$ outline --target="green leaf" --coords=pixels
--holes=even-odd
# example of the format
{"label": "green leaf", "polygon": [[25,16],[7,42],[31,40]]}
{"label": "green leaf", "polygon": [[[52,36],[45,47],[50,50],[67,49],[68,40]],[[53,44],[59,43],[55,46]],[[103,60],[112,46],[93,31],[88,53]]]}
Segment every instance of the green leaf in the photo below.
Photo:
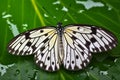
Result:
{"label": "green leaf", "polygon": [[[120,33],[120,24],[119,26],[120,20],[120,6],[119,8],[120,1],[118,0],[81,0],[57,0],[59,1],[53,0],[1,0],[0,3],[0,26],[1,24],[0,31],[0,75],[0,80],[52,80],[102,80],[114,80],[112,79],[118,80],[120,79],[119,75],[120,71],[119,67],[120,63]],[[73,72],[75,71],[68,71],[63,68],[63,65],[59,71],[51,73],[40,69],[34,62],[33,55],[31,56],[24,56],[26,57],[20,56],[16,56],[9,54],[7,50],[7,46],[11,39],[15,36],[25,31],[39,27],[48,26],[52,26],[50,25],[56,26],[57,22],[62,22],[64,26],[65,25],[70,24],[90,24],[99,26],[107,29],[111,31],[117,37],[118,41],[118,46],[114,49],[110,51],[97,54],[93,54],[93,57],[90,64],[84,69],[79,71]]]}
{"label": "green leaf", "polygon": [[110,67],[108,71],[109,75],[112,79],[113,80],[114,79],[115,80],[119,80],[120,78],[120,76],[117,74],[120,74],[120,58],[118,58],[117,60],[116,58],[114,65],[111,67]]}

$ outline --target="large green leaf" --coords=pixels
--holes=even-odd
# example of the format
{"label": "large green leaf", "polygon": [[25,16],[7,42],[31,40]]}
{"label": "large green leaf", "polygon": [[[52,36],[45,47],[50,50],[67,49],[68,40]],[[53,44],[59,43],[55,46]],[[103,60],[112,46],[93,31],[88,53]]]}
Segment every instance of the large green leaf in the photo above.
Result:
{"label": "large green leaf", "polygon": [[120,62],[120,49],[119,51],[120,45],[118,44],[116,48],[108,52],[101,53],[97,54],[93,54],[93,57],[90,64],[89,63],[88,67],[83,70],[82,70],[75,72],[65,70],[62,66],[60,70],[52,73],[41,70],[38,66],[35,65],[33,58],[33,56],[27,56],[23,57],[11,55],[8,53],[6,48],[8,43],[13,37],[22,32],[42,26],[56,25],[58,21],[63,23],[63,25],[70,24],[78,24],[76,23],[83,24],[90,24],[100,26],[105,28],[113,32],[118,39],[118,42],[120,42],[120,24],[119,26],[120,20],[120,6],[119,8],[120,1],[118,0],[88,0],[83,1],[73,0],[57,0],[59,1],[53,0],[1,0],[0,3],[0,26],[1,24],[0,31],[0,71],[1,75],[0,76],[0,80],[69,80],[114,80],[112,79],[119,80],[120,76],[117,75],[120,74],[120,66],[119,68]]}

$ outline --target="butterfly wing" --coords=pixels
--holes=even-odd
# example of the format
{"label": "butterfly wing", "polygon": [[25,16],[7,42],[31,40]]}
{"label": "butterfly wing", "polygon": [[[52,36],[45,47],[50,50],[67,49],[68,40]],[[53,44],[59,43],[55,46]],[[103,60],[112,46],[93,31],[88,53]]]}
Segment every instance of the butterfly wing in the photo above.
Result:
{"label": "butterfly wing", "polygon": [[100,52],[109,50],[115,47],[117,43],[116,39],[113,35],[113,34],[108,31],[101,28],[97,28],[93,26],[81,25],[70,25],[66,26],[63,33],[64,33],[63,36],[63,42],[64,52],[64,56],[63,63],[65,68],[71,70],[77,70],[82,69],[90,62],[91,56],[91,52]]}
{"label": "butterfly wing", "polygon": [[40,28],[32,30],[22,33],[17,36],[10,42],[8,46],[8,50],[11,54],[20,55],[29,55],[34,54],[34,52],[39,45],[42,44],[43,41],[45,41],[45,38],[49,36],[50,36],[51,31],[52,32],[55,32],[55,29],[50,27],[51,28]]}
{"label": "butterfly wing", "polygon": [[93,26],[87,25],[68,25],[68,27],[66,27],[65,31],[66,31],[70,34],[72,34],[72,37],[75,38],[79,39],[82,44],[82,46],[83,46],[91,52],[101,52],[110,50],[115,47],[116,47],[117,43],[117,39],[116,38],[112,33],[105,29]]}
{"label": "butterfly wing", "polygon": [[28,31],[17,36],[12,40],[8,46],[8,51],[13,54],[18,55],[29,55],[34,54],[36,64],[40,67],[44,69],[44,70],[51,71],[55,71],[59,69],[60,61],[59,63],[58,47],[58,40],[56,28],[50,27],[46,27],[48,28],[40,28],[33,30]]}
{"label": "butterfly wing", "polygon": [[63,63],[64,67],[69,70],[75,70],[73,71],[78,70],[83,69],[83,68],[87,66],[87,65],[90,61],[91,57],[91,53],[89,51],[86,47],[86,46],[81,43],[80,40],[74,37],[73,38],[73,34],[68,34],[72,31],[67,31],[67,29],[64,30],[63,39],[62,37],[63,41],[64,54]]}
{"label": "butterfly wing", "polygon": [[59,53],[58,48],[59,50],[58,45],[58,36],[57,32],[55,32],[51,34],[49,38],[46,38],[46,40],[44,40],[42,44],[39,44],[41,45],[37,47],[35,51],[36,54],[34,55],[36,63],[38,66],[47,71],[53,72],[54,71],[59,70],[60,66],[59,68],[61,62],[59,57]]}

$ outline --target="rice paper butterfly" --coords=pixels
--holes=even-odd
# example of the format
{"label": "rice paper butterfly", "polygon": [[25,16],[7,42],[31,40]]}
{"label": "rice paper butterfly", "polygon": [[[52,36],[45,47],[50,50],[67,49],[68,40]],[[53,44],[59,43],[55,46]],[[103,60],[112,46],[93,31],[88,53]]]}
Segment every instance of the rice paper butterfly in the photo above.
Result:
{"label": "rice paper butterfly", "polygon": [[91,25],[74,24],[68,25],[67,25],[63,27],[61,23],[58,23],[57,27],[51,26],[47,26],[43,28],[39,28],[27,31],[22,33],[17,36],[9,43],[8,48],[9,53],[13,54],[14,55],[19,55],[23,56],[28,55],[34,55],[34,58],[37,65],[41,68],[47,71],[52,71],[50,72],[56,71],[60,69],[60,65],[62,65],[68,70],[72,70],[74,71],[82,69],[87,66],[90,61],[92,54],[90,53],[95,53],[107,51],[113,49],[117,44],[117,40],[115,36],[109,31],[105,29]]}

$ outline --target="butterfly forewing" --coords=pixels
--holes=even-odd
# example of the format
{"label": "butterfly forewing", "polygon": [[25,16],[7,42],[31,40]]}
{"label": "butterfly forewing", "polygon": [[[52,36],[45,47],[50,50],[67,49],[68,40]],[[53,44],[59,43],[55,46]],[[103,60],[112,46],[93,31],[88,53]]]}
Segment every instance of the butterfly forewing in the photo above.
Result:
{"label": "butterfly forewing", "polygon": [[42,28],[44,29],[39,28],[38,29],[32,30],[22,33],[17,36],[9,43],[8,47],[8,51],[13,54],[18,55],[29,55],[34,54],[34,52],[40,43],[41,45],[43,40],[44,42],[44,38],[48,37],[48,36],[52,34],[50,33],[57,31],[53,28]]}
{"label": "butterfly forewing", "polygon": [[101,52],[109,50],[115,47],[116,47],[117,43],[117,40],[112,33],[106,30],[101,28],[88,25],[70,25],[66,26],[66,27],[64,31],[65,32],[68,34],[69,34],[73,35],[71,37],[73,40],[76,39],[80,42],[77,42],[83,47],[86,49],[87,49],[91,52]]}

